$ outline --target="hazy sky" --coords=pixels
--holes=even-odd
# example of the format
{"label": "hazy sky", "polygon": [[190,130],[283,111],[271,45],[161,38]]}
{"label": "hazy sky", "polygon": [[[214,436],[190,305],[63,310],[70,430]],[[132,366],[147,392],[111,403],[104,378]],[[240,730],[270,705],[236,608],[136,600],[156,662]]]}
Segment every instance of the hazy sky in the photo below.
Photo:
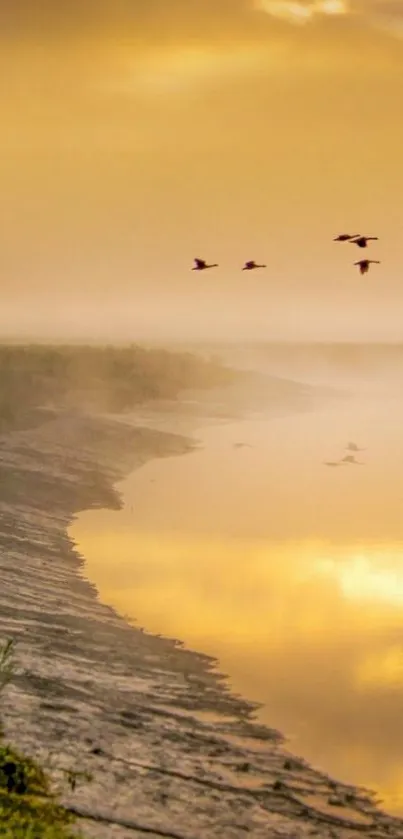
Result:
{"label": "hazy sky", "polygon": [[[3,299],[0,327],[3,334],[18,330],[102,334],[126,336],[262,336],[401,337],[399,316],[402,294],[403,168],[403,0],[57,0],[2,0],[0,11],[1,186],[0,265]],[[334,245],[331,237],[344,230],[381,236],[370,255],[383,261],[367,278],[360,278],[351,264],[361,253],[350,245]],[[220,269],[196,276],[189,271],[194,255],[222,264]],[[239,273],[239,266],[249,257],[269,263],[269,271],[251,276]]]}

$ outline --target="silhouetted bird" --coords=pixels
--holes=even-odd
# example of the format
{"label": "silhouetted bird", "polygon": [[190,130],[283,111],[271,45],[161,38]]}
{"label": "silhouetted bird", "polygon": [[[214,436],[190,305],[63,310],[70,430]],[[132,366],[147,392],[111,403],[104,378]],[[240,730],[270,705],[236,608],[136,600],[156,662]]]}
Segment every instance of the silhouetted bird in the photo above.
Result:
{"label": "silhouetted bird", "polygon": [[343,242],[358,238],[360,234],[349,235],[351,234],[341,234],[335,238],[334,241],[339,242]]}
{"label": "silhouetted bird", "polygon": [[352,452],[358,452],[365,451],[365,449],[361,448],[358,447],[357,444],[353,443],[354,442],[349,442],[346,447],[346,450]]}
{"label": "silhouetted bird", "polygon": [[370,264],[380,264],[380,261],[376,260],[370,260],[364,259],[366,260],[361,260],[355,263],[354,264],[359,267],[360,273],[363,274],[367,273],[369,270]]}
{"label": "silhouetted bird", "polygon": [[357,465],[365,465],[362,463],[357,461],[354,455],[348,455],[343,458],[342,457],[341,463]]}
{"label": "silhouetted bird", "polygon": [[245,263],[242,270],[251,270],[259,268],[266,268],[267,266],[263,264],[257,264],[254,260],[250,260]]}
{"label": "silhouetted bird", "polygon": [[361,236],[359,237],[353,237],[351,241],[351,243],[356,245],[361,248],[366,248],[368,243],[368,241],[373,241],[378,240],[378,237],[371,237]]}
{"label": "silhouetted bird", "polygon": [[205,260],[199,259],[195,258],[197,259],[194,259],[195,264],[192,270],[199,270],[199,271],[214,267],[218,267],[218,263],[211,264],[207,264]]}

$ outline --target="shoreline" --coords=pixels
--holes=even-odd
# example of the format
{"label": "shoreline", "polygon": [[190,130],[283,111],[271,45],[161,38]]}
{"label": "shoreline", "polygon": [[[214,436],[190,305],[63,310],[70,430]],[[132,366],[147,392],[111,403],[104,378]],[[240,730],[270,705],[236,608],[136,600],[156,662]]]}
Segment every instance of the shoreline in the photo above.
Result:
{"label": "shoreline", "polygon": [[3,548],[0,563],[3,585],[0,594],[0,636],[14,636],[17,641],[17,666],[21,671],[1,701],[7,739],[50,769],[55,781],[62,782],[63,770],[90,771],[94,779],[71,794],[65,790],[62,801],[81,815],[86,814],[85,833],[101,838],[149,835],[194,839],[204,837],[276,836],[299,837],[318,835],[348,839],[358,832],[375,837],[403,835],[403,821],[382,813],[369,793],[335,781],[285,752],[282,735],[252,720],[256,705],[232,694],[214,659],[184,648],[180,641],[154,636],[126,622],[112,608],[100,602],[94,585],[83,576],[84,564],[66,530],[78,511],[94,507],[120,508],[115,484],[153,457],[181,455],[193,449],[196,441],[158,430],[129,426],[123,418],[115,419],[63,412],[34,428],[9,433],[0,438],[2,480],[0,494]]}

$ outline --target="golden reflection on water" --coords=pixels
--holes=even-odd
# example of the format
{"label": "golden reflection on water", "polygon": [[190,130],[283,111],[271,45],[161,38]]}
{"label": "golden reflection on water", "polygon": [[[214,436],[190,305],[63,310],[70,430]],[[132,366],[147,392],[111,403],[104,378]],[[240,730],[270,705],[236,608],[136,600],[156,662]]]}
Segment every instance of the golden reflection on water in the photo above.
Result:
{"label": "golden reflection on water", "polygon": [[[248,504],[252,478],[257,487],[268,467],[263,452],[248,452],[242,463],[231,447],[240,429],[209,431],[212,451],[150,464],[125,483],[128,506],[123,513],[93,511],[84,514],[73,528],[73,535],[86,558],[88,575],[97,585],[101,598],[134,617],[147,629],[184,640],[187,645],[218,657],[222,671],[227,672],[236,691],[263,704],[261,718],[291,736],[290,748],[340,778],[377,788],[389,808],[403,810],[403,729],[401,721],[403,687],[403,536],[398,501],[388,500],[382,517],[380,471],[384,467],[374,459],[372,473],[364,478],[364,470],[336,470],[337,476],[321,466],[311,477],[311,494],[317,492],[316,506],[300,492],[298,508],[292,486],[287,497],[274,464],[276,444],[270,446],[272,490],[258,516]],[[378,502],[378,526],[391,532],[395,540],[363,538],[363,521],[371,532],[371,513]],[[222,498],[223,473],[228,486],[240,486],[228,509],[228,493]],[[219,462],[220,474],[211,470],[210,454],[216,463],[225,438],[230,440]],[[250,526],[238,521],[241,508]],[[287,528],[294,537],[286,539]],[[151,483],[150,475],[161,480]]]}

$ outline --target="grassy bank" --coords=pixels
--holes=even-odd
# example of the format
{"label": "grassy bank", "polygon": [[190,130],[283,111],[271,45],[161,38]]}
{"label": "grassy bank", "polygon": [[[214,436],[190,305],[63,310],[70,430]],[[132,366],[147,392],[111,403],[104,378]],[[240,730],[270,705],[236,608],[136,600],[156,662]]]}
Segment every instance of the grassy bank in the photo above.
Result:
{"label": "grassy bank", "polygon": [[[78,834],[72,831],[72,817],[66,810],[55,802],[52,796],[48,779],[43,771],[30,759],[20,754],[3,742],[0,727],[0,836],[4,839],[78,839]],[[13,674],[13,644],[9,642],[0,649],[0,695],[7,686]]]}

